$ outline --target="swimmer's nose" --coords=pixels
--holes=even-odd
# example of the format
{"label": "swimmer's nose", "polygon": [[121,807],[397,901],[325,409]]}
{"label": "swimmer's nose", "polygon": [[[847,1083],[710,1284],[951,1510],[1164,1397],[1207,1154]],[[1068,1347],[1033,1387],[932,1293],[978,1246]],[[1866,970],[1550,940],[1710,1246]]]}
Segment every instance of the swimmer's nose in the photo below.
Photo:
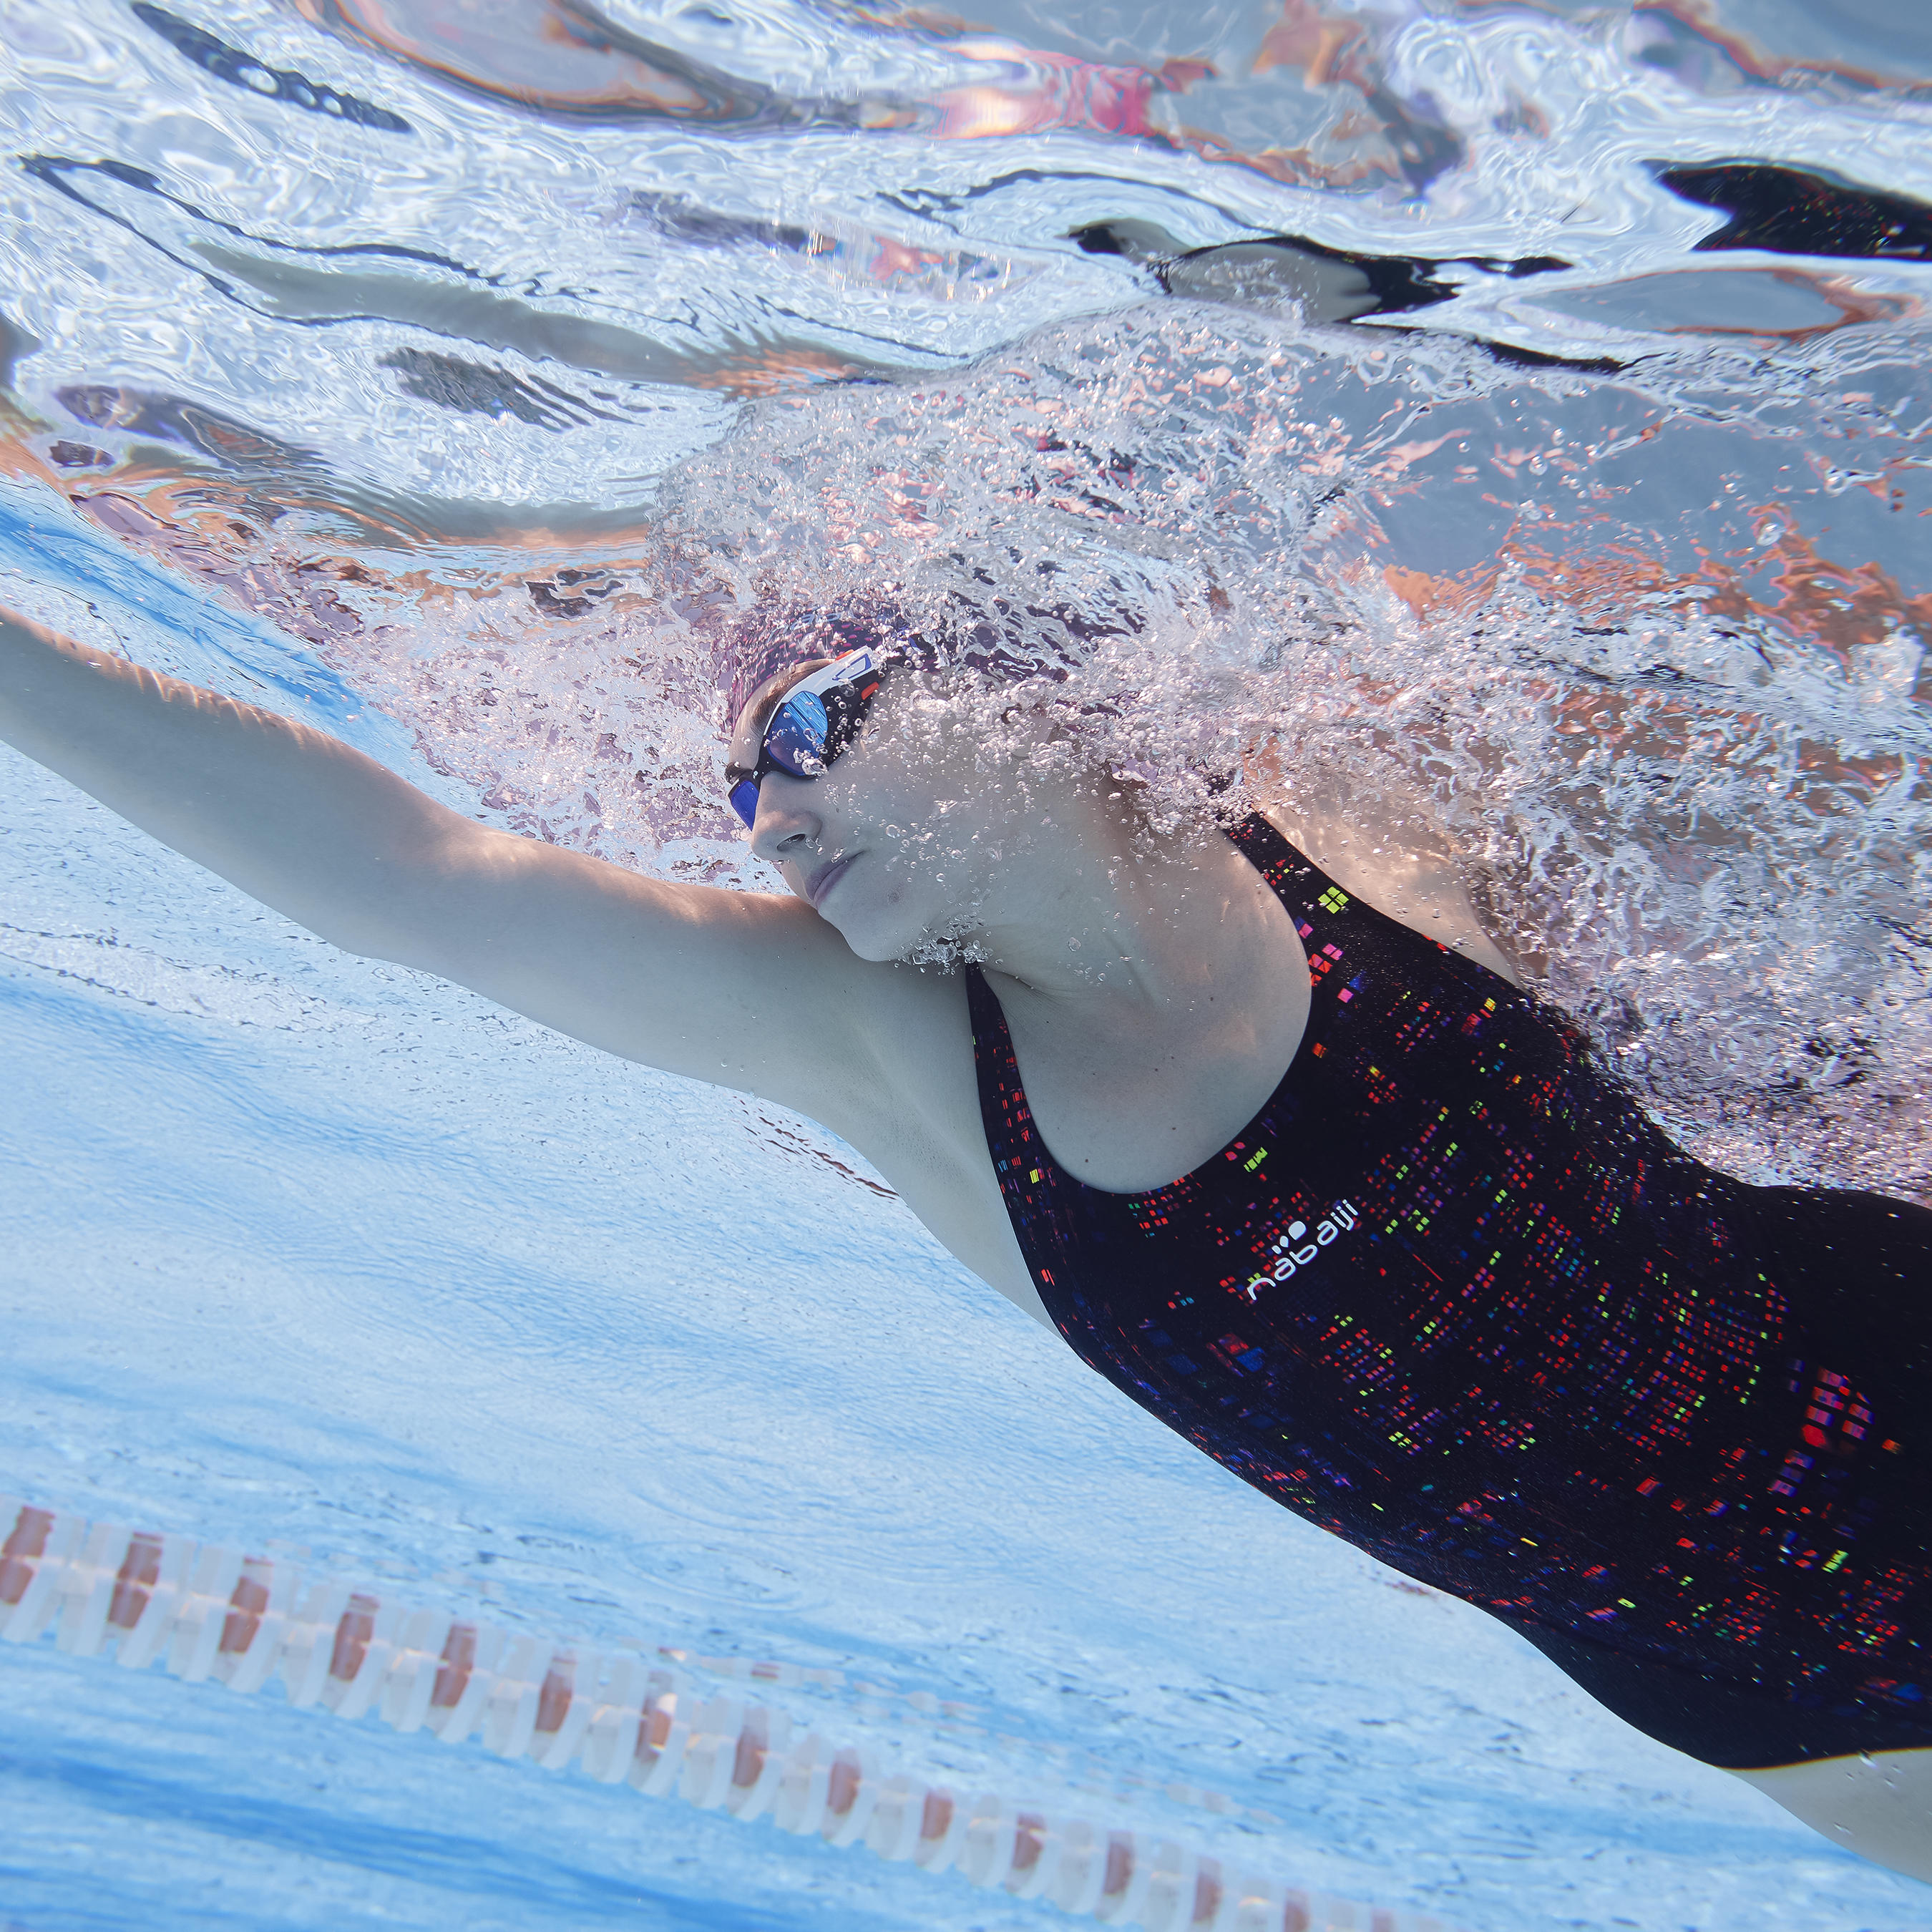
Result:
{"label": "swimmer's nose", "polygon": [[774,864],[806,863],[822,838],[824,827],[821,817],[812,808],[811,783],[776,772],[768,774],[760,786],[758,806],[753,826],[752,847],[760,856]]}

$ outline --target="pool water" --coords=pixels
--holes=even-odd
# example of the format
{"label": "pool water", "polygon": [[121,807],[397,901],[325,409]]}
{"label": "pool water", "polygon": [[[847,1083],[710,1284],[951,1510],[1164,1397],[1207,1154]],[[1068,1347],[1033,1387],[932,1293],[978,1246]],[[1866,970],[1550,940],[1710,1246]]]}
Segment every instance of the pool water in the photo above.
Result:
{"label": "pool water", "polygon": [[[1204,769],[1341,802],[1393,788],[1452,838],[1490,919],[1688,1145],[1748,1179],[1816,1180],[1932,1200],[1926,288],[1932,242],[1932,36],[1888,10],[1837,4],[990,6],[970,18],[844,5],[327,0],[164,9],[88,0],[8,11],[0,598],[197,681],[324,723],[466,812],[674,876],[766,886],[718,798],[720,724],[760,640],[807,610],[896,608],[1052,672],[1113,754],[1179,789]],[[1318,1923],[1898,1932],[1926,1920],[1924,1890],[1844,1856],[1743,1786],[1628,1731],[1498,1625],[1315,1532],[1168,1435],[942,1254],[848,1148],[775,1108],[609,1060],[420,975],[338,955],[7,752],[0,859],[0,1489],[36,1508],[238,1550],[438,1614],[682,1671],[686,1696],[742,1693],[918,1784],[1090,1822],[1308,1894]],[[1,1916],[21,1927],[1044,1926],[1052,1903],[462,1743],[62,1650],[50,1634],[0,1649]]]}

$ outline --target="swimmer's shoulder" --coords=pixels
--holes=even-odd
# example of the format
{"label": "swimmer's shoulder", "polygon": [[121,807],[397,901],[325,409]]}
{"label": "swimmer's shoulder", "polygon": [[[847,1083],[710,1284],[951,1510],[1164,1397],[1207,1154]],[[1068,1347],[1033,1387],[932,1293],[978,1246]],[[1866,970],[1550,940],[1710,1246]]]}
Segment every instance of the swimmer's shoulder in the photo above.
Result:
{"label": "swimmer's shoulder", "polygon": [[1380,809],[1344,812],[1307,800],[1283,799],[1265,806],[1263,814],[1287,839],[1348,892],[1386,916],[1496,974],[1519,988],[1525,983],[1520,969],[1484,923],[1468,888],[1462,861],[1448,839],[1412,813]]}

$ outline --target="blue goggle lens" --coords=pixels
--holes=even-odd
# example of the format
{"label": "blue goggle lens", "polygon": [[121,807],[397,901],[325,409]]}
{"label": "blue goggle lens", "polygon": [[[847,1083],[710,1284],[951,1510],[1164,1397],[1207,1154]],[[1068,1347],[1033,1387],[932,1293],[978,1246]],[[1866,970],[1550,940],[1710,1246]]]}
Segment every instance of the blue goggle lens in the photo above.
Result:
{"label": "blue goggle lens", "polygon": [[754,826],[759,798],[759,782],[754,778],[741,781],[730,788],[728,801],[748,830]]}
{"label": "blue goggle lens", "polygon": [[826,767],[825,754],[830,728],[826,710],[819,695],[806,692],[784,700],[777,709],[766,728],[764,740],[764,754],[778,767],[801,778],[820,776]]}
{"label": "blue goggle lens", "polygon": [[761,781],[766,772],[777,769],[801,779],[815,779],[822,776],[848,744],[879,689],[885,668],[868,651],[856,651],[806,674],[808,681],[827,680],[825,692],[795,688],[777,702],[757,739],[749,736],[760,697],[755,695],[734,730],[727,760],[728,801],[748,828],[754,830]]}

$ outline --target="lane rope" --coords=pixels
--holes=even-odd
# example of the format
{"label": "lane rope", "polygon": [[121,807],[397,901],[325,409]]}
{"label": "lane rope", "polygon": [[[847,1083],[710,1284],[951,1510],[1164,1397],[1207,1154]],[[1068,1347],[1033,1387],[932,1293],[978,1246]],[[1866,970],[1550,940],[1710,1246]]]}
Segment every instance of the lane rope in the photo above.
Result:
{"label": "lane rope", "polygon": [[[134,1530],[0,1497],[0,1639],[22,1645],[51,1635],[61,1652],[141,1670],[158,1664],[178,1680],[256,1693],[279,1678],[289,1704],[356,1720],[373,1712],[398,1733],[425,1730],[452,1745],[476,1738],[487,1750],[712,1810],[940,1874],[1142,1932],[1450,1932],[1438,1919],[1226,1870],[1220,1859],[1187,1845],[984,1792],[970,1796],[896,1771],[869,1745],[836,1743],[773,1706],[705,1690],[668,1652],[591,1649],[403,1602],[385,1588],[176,1534]],[[752,1665],[751,1676],[778,1684],[788,1666]]]}

